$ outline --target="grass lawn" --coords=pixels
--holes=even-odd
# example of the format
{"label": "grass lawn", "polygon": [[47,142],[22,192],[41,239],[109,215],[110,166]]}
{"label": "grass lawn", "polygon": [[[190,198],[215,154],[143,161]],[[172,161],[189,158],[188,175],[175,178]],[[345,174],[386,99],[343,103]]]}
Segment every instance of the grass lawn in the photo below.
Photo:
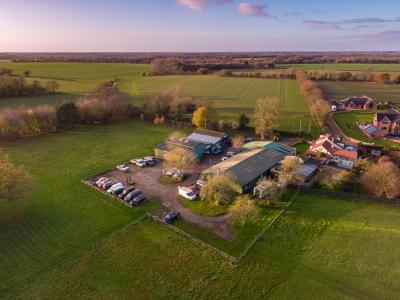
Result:
{"label": "grass lawn", "polygon": [[198,199],[194,200],[189,200],[183,197],[178,197],[178,199],[181,203],[181,204],[195,212],[202,215],[209,216],[217,216],[225,214],[229,211],[227,207],[219,207]]}
{"label": "grass lawn", "polygon": [[352,112],[334,113],[333,117],[335,121],[345,134],[358,140],[373,143],[378,146],[397,148],[398,150],[400,147],[400,143],[393,142],[376,139],[370,139],[361,132],[356,123],[356,122],[363,123],[372,123],[375,113],[376,112],[366,112]]}
{"label": "grass lawn", "polygon": [[[90,88],[103,81],[113,80],[115,75],[119,80],[118,85],[124,91],[130,94],[134,104],[139,105],[153,92],[166,89],[177,85],[182,88],[183,94],[201,99],[206,98],[212,102],[221,119],[236,119],[242,112],[251,116],[254,111],[255,102],[261,98],[276,96],[281,98],[283,110],[281,121],[278,129],[282,132],[297,133],[301,120],[303,127],[308,126],[310,119],[309,111],[304,99],[298,89],[296,80],[271,80],[248,78],[224,78],[212,75],[200,76],[142,76],[142,73],[149,71],[149,65],[120,64],[74,63],[18,63],[0,62],[0,67],[6,67],[14,70],[15,74],[19,74],[28,69],[32,71],[32,77],[28,80],[57,80],[60,85],[61,94],[33,97],[13,97],[0,99],[0,107],[15,107],[23,105],[28,106],[47,103],[53,105],[63,100],[75,100],[82,96]],[[318,125],[312,124],[312,132],[314,136],[318,135]]]}
{"label": "grass lawn", "polygon": [[133,294],[136,299],[190,299],[238,299],[291,299],[295,298],[320,299],[395,299],[400,297],[398,282],[400,274],[400,255],[398,249],[400,242],[400,210],[396,207],[303,194],[298,197],[294,203],[274,224],[248,254],[240,266],[234,267],[210,250],[203,248],[170,230],[161,224],[146,220],[106,240],[95,248],[85,251],[79,258],[69,261],[39,278],[26,287],[17,297],[37,299],[50,296],[54,298],[130,298]]}
{"label": "grass lawn", "polygon": [[306,70],[313,71],[360,71],[383,72],[396,72],[394,73],[400,72],[400,64],[374,64],[340,63],[332,64],[286,64],[280,65],[280,67],[287,68],[293,68],[297,67],[302,68]]}
{"label": "grass lawn", "polygon": [[69,257],[86,249],[89,244],[142,216],[145,211],[154,208],[154,202],[137,209],[132,209],[80,183],[81,178],[126,161],[134,156],[144,156],[152,153],[154,146],[170,132],[170,128],[147,125],[140,122],[125,122],[104,126],[81,127],[75,130],[10,144],[2,145],[13,161],[23,164],[33,175],[37,187],[30,200],[26,202],[23,215],[0,228],[0,299],[4,293],[9,292],[31,281],[39,275],[53,268]]}
{"label": "grass lawn", "polygon": [[324,93],[326,99],[331,100],[338,100],[345,99],[352,96],[360,96],[365,95],[379,101],[386,101],[391,102],[394,104],[400,105],[400,84],[379,84],[367,82],[343,82],[323,81],[319,81],[318,84]]}
{"label": "grass lawn", "polygon": [[308,149],[309,151],[310,146],[311,145],[305,142],[299,142],[301,143],[297,143],[292,147],[296,148],[297,152],[297,153],[302,154],[304,154]]}

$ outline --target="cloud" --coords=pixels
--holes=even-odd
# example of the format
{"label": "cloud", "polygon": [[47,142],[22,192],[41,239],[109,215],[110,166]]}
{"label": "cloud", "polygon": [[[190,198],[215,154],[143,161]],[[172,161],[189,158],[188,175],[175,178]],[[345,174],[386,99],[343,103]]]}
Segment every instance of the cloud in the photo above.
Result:
{"label": "cloud", "polygon": [[265,11],[266,9],[266,5],[262,4],[248,3],[242,3],[237,6],[237,11],[242,15],[246,16],[265,17],[274,17]]}
{"label": "cloud", "polygon": [[341,30],[344,25],[359,25],[355,28],[361,28],[359,29],[365,28],[372,24],[395,23],[400,22],[400,18],[386,19],[381,18],[377,17],[369,17],[365,18],[357,18],[331,22],[327,21],[319,20],[306,20],[302,22],[310,29],[326,29]]}
{"label": "cloud", "polygon": [[377,33],[372,34],[358,35],[354,37],[360,38],[361,43],[362,42],[377,43],[391,43],[394,41],[399,41],[400,39],[400,30],[394,30],[390,31],[385,31]]}
{"label": "cloud", "polygon": [[200,12],[205,10],[208,6],[213,5],[218,5],[230,3],[233,1],[231,0],[176,0],[177,3],[181,5],[189,8],[193,10],[198,11]]}
{"label": "cloud", "polygon": [[324,21],[316,20],[306,20],[302,23],[305,24],[308,29],[317,30],[341,30],[341,27],[334,23]]}

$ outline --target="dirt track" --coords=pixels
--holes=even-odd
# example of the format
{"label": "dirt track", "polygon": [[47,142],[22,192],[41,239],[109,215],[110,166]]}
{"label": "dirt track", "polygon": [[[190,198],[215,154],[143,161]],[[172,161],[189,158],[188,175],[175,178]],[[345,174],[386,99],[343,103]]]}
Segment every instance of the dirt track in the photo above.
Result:
{"label": "dirt track", "polygon": [[[200,215],[183,206],[177,199],[177,189],[179,185],[187,185],[194,182],[200,172],[209,166],[204,162],[197,167],[197,169],[183,183],[177,184],[166,184],[160,183],[158,179],[162,171],[162,165],[160,163],[153,167],[140,168],[133,165],[130,165],[132,171],[128,174],[115,170],[96,176],[94,179],[104,176],[118,180],[124,184],[127,184],[127,176],[131,177],[135,184],[143,193],[148,198],[155,198],[161,200],[162,210],[156,213],[157,216],[162,217],[169,212],[175,210],[179,211],[183,219],[190,223],[206,228],[214,232],[214,233],[227,240],[233,240],[235,237],[231,227],[231,217],[227,215],[212,217]],[[212,160],[219,160],[218,156]]]}

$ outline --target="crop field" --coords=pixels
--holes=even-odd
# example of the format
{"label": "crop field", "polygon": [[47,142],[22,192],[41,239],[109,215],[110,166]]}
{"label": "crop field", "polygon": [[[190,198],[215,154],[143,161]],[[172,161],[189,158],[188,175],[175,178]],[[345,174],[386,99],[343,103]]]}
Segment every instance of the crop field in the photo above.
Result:
{"label": "crop field", "polygon": [[127,122],[108,126],[86,127],[45,137],[4,145],[3,149],[15,162],[24,164],[33,176],[36,187],[31,200],[27,201],[24,214],[13,222],[0,226],[0,298],[4,299],[3,294],[30,281],[37,276],[59,264],[68,257],[75,254],[85,248],[92,242],[143,215],[144,211],[155,208],[155,204],[148,203],[140,209],[131,209],[80,183],[81,178],[114,166],[133,157],[153,153],[153,147],[169,133],[170,129],[163,127],[148,126],[138,122]]}
{"label": "crop field", "polygon": [[[283,111],[279,129],[284,132],[297,133],[301,122],[303,131],[307,131],[310,123],[310,116],[303,97],[299,92],[295,81],[287,80],[272,80],[241,78],[224,78],[212,75],[202,76],[141,76],[150,69],[148,65],[121,64],[95,64],[73,63],[0,63],[0,67],[12,68],[17,75],[27,69],[33,71],[30,80],[36,79],[41,80],[58,80],[62,93],[53,95],[32,97],[6,98],[0,99],[0,107],[30,106],[47,103],[53,105],[63,100],[75,100],[82,96],[90,88],[103,81],[113,80],[115,75],[119,80],[119,87],[130,94],[134,103],[140,105],[151,93],[169,88],[173,86],[178,86],[182,88],[183,94],[201,99],[209,99],[213,104],[221,118],[228,119],[235,119],[242,113],[253,114],[255,102],[260,98],[275,96],[280,97],[283,102]],[[311,131],[315,136],[318,130],[312,122]]]}
{"label": "crop field", "polygon": [[365,95],[379,101],[388,101],[400,105],[400,85],[396,84],[384,84],[382,85],[374,83],[364,82],[341,82],[323,81],[319,81],[318,84],[324,93],[327,100],[339,100],[347,98],[353,96],[358,96]]}
{"label": "crop field", "polygon": [[389,72],[400,73],[400,64],[360,64],[344,63],[339,64],[284,64],[279,66],[283,68],[293,68],[297,67],[302,68],[306,70],[313,71],[359,71],[382,72]]}
{"label": "crop field", "polygon": [[400,291],[397,280],[400,275],[400,268],[398,247],[400,243],[399,209],[395,207],[307,195],[299,196],[291,208],[279,218],[273,226],[249,253],[240,266],[235,267],[212,251],[201,247],[160,224],[145,220],[114,235],[76,257],[46,273],[18,293],[15,298],[37,299],[51,295],[52,299],[66,298],[103,298],[168,299],[172,298],[187,299],[251,299],[291,299],[295,298],[322,299],[394,299],[400,297]]}

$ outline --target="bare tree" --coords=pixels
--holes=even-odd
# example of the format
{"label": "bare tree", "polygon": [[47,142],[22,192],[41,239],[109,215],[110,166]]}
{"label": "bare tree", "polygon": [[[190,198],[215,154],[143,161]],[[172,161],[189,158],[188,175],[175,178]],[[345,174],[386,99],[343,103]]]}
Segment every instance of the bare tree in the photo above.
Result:
{"label": "bare tree", "polygon": [[302,179],[302,178],[300,170],[302,164],[301,159],[295,156],[286,156],[282,162],[281,161],[282,168],[281,172],[279,174],[279,183],[283,186],[292,185],[296,185],[300,183]]}
{"label": "bare tree", "polygon": [[240,195],[235,199],[234,203],[230,206],[229,211],[234,218],[239,220],[240,221],[242,225],[244,225],[246,221],[252,220],[256,219],[259,215],[260,213],[259,209],[255,203],[255,201],[251,199],[248,195]]}
{"label": "bare tree", "polygon": [[241,187],[235,182],[235,178],[230,174],[226,173],[220,173],[222,174],[215,175],[210,177],[202,188],[200,194],[201,198],[210,203],[217,206],[226,206],[231,203],[234,198],[238,193]]}
{"label": "bare tree", "polygon": [[245,138],[241,135],[236,135],[236,136],[232,138],[232,146],[239,152],[241,148],[244,144]]}
{"label": "bare tree", "polygon": [[256,104],[254,118],[255,116],[255,132],[261,136],[261,140],[264,140],[268,136],[272,134],[273,130],[277,125],[280,117],[281,107],[281,102],[279,98],[275,97],[271,97],[269,98],[261,99],[257,100]]}
{"label": "bare tree", "polygon": [[363,174],[361,178],[361,182],[367,191],[376,196],[389,198],[389,199],[397,197],[400,195],[400,186],[399,182],[400,174],[400,170],[398,166],[392,162],[389,161],[373,165],[370,169]]}
{"label": "bare tree", "polygon": [[195,154],[191,151],[182,147],[180,147],[176,146],[169,150],[168,151],[164,156],[165,164],[168,167],[176,167],[182,170],[186,170],[193,166],[196,160],[196,158]]}

